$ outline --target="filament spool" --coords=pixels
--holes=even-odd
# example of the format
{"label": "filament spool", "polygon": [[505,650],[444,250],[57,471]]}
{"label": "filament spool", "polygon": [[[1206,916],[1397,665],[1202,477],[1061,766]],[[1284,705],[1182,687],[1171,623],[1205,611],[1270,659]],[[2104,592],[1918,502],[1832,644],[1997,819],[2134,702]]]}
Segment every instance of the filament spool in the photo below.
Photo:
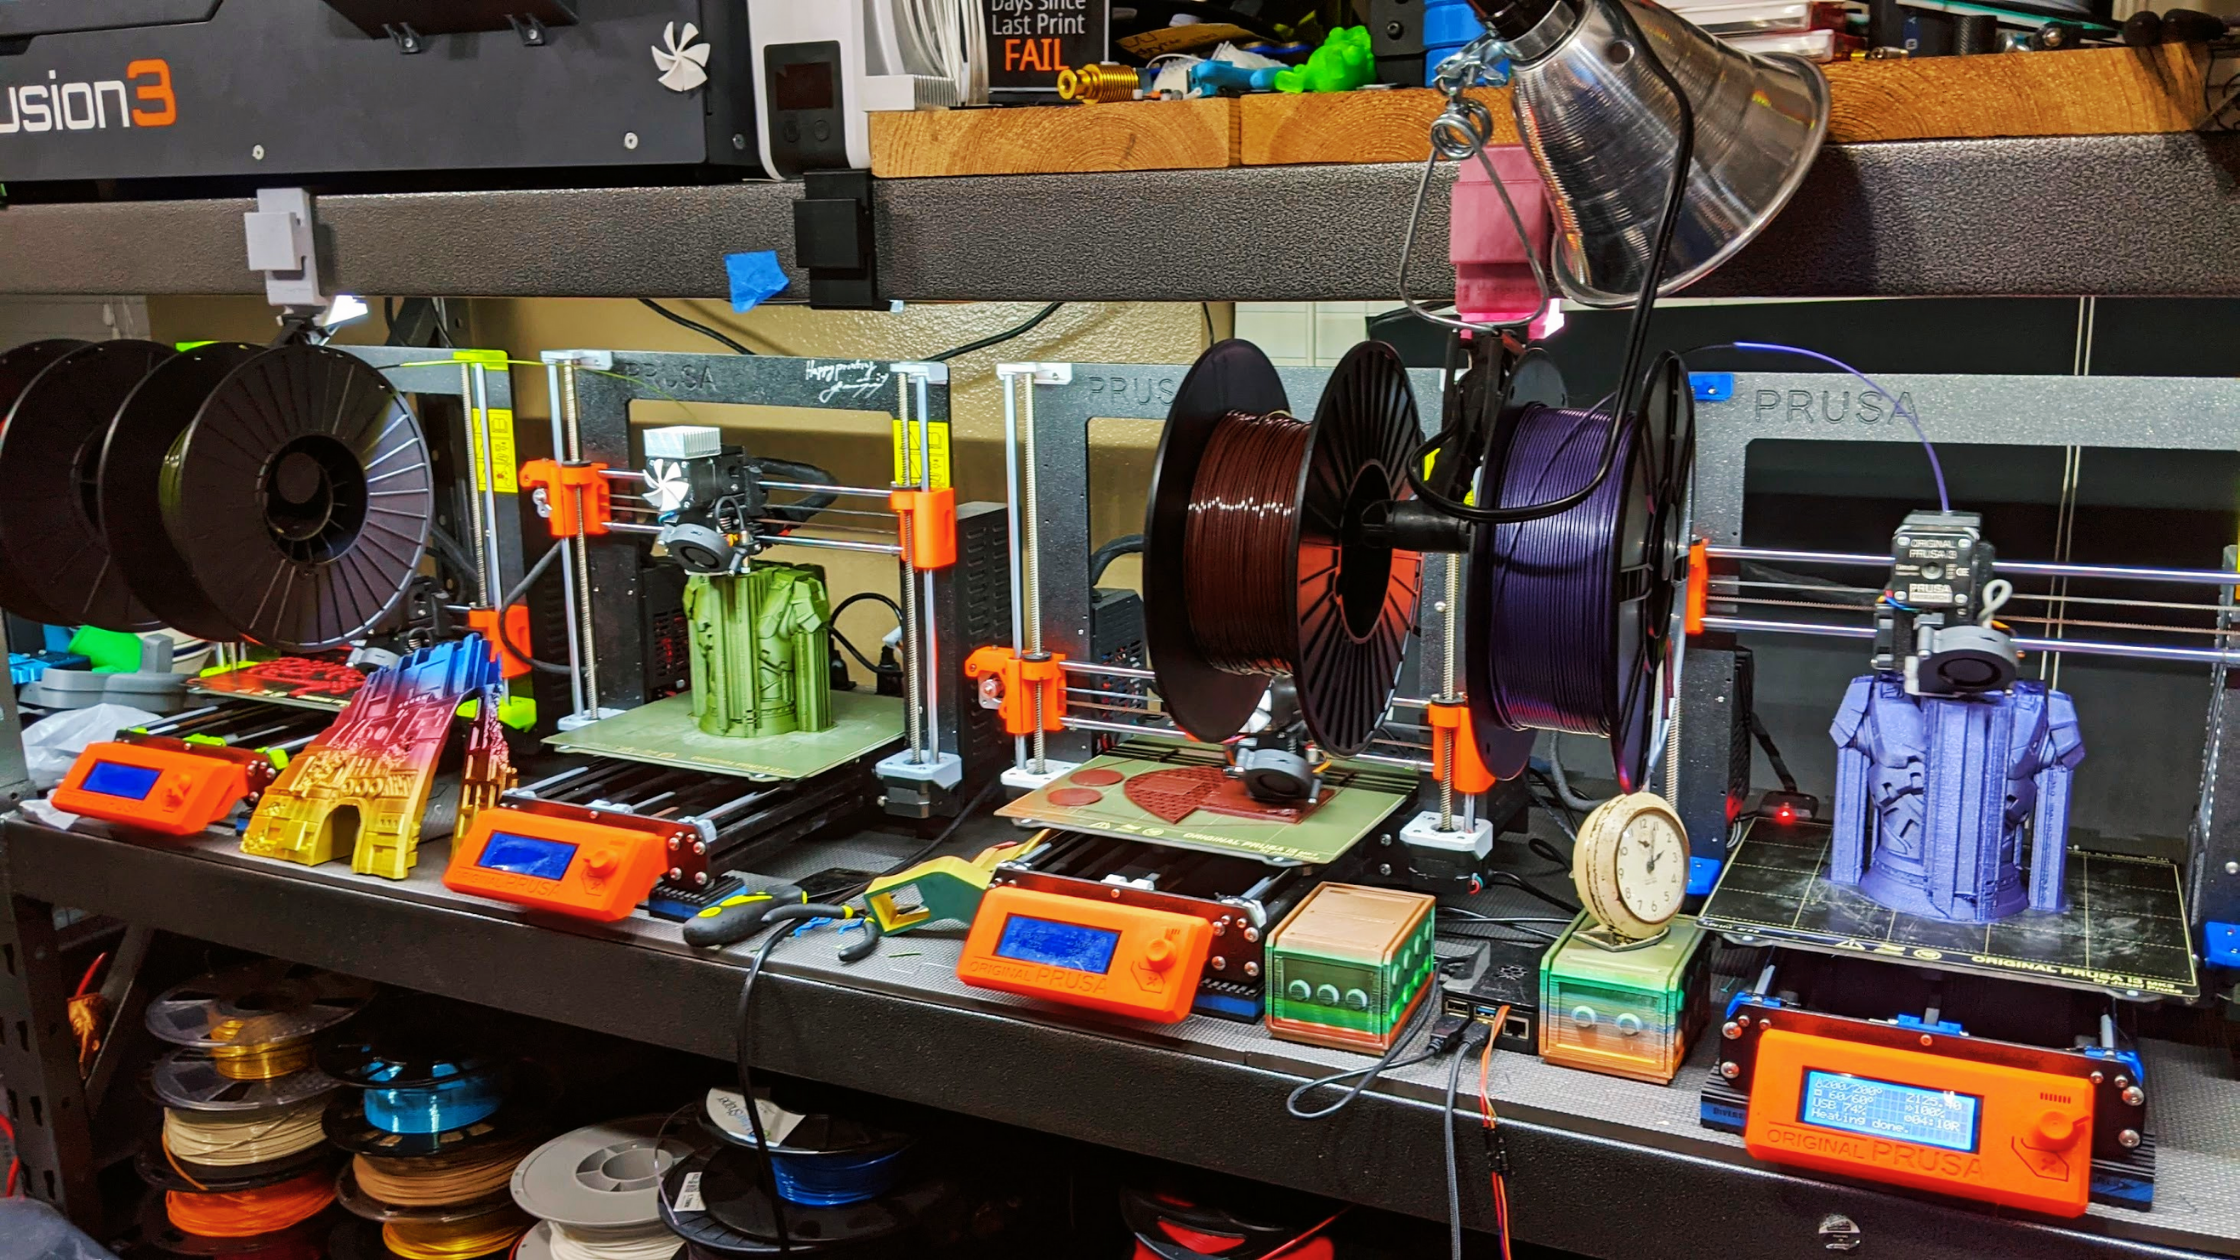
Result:
{"label": "filament spool", "polygon": [[[186,981],[152,1000],[145,1011],[146,1028],[161,1041],[204,1051],[237,1051],[229,1066],[238,1071],[255,1059],[246,1049],[312,1038],[356,1014],[371,997],[375,987],[369,982],[279,960],[268,959]],[[212,1059],[213,1070],[223,1072]]]}
{"label": "filament spool", "polygon": [[321,346],[289,345],[266,350],[224,375],[164,456],[156,507],[186,569],[214,612],[243,638],[288,651],[315,651],[337,646],[384,623],[398,606],[427,549],[434,511],[431,456],[417,421],[380,372],[353,356]]}
{"label": "filament spool", "polygon": [[112,556],[102,529],[97,480],[104,443],[116,412],[149,371],[175,352],[154,342],[124,339],[82,345],[50,361],[6,406],[0,432],[0,480],[9,490],[0,500],[0,597],[16,613],[59,625],[91,624],[107,630],[136,633],[159,628],[164,622],[138,600]]}
{"label": "filament spool", "polygon": [[[163,1216],[172,1232],[204,1240],[252,1240],[293,1230],[320,1215],[334,1200],[334,1185],[324,1169],[317,1169],[283,1182],[255,1189],[210,1193],[166,1191],[163,1197]],[[158,1244],[177,1251],[171,1242],[159,1240]]]}
{"label": "filament spool", "polygon": [[658,1200],[662,1176],[692,1153],[683,1138],[667,1135],[665,1116],[647,1115],[580,1128],[552,1139],[521,1160],[510,1181],[515,1204],[541,1220],[522,1241],[521,1260],[669,1260],[683,1241],[662,1222]]}
{"label": "filament spool", "polygon": [[279,1230],[238,1237],[209,1236],[191,1233],[177,1226],[169,1216],[169,1193],[160,1192],[149,1195],[140,1212],[141,1237],[156,1248],[177,1255],[201,1257],[224,1257],[228,1260],[319,1260],[334,1214],[323,1210],[295,1225]]}
{"label": "filament spool", "polygon": [[354,1213],[379,1219],[410,1219],[457,1214],[463,1205],[492,1203],[505,1198],[516,1167],[534,1144],[528,1136],[429,1155],[401,1157],[355,1155],[341,1181],[353,1191],[344,1197],[344,1207]]}
{"label": "filament spool", "polygon": [[222,1070],[210,1052],[175,1049],[156,1062],[147,1078],[150,1090],[165,1107],[193,1112],[223,1113],[260,1111],[289,1106],[329,1093],[338,1087],[338,1082],[312,1067],[276,1077],[244,1078]]}
{"label": "filament spool", "polygon": [[[1666,654],[1675,641],[1675,594],[1686,547],[1686,500],[1693,455],[1692,395],[1677,357],[1666,352],[1653,363],[1639,412],[1625,420],[1610,477],[1585,501],[1551,518],[1475,529],[1465,614],[1467,693],[1483,759],[1500,778],[1521,773],[1536,729],[1598,735],[1607,740],[1621,793],[1641,789],[1664,696]],[[1502,410],[1476,498],[1485,507],[1520,507],[1561,498],[1586,484],[1597,467],[1609,427],[1607,412],[1564,410],[1560,379],[1544,364],[1518,368]]]}
{"label": "filament spool", "polygon": [[186,1165],[207,1168],[245,1169],[318,1151],[325,1144],[320,1122],[323,1106],[317,1098],[266,1111],[210,1115],[169,1109],[164,1114],[162,1143],[172,1158]]}
{"label": "filament spool", "polygon": [[[663,1222],[686,1242],[690,1255],[714,1260],[779,1254],[776,1220],[768,1194],[763,1190],[758,1156],[748,1149],[720,1147],[698,1153],[663,1176],[659,1208]],[[782,1206],[793,1253],[809,1253],[884,1240],[905,1241],[915,1230],[940,1238],[962,1224],[967,1207],[957,1185],[945,1178],[932,1177],[906,1181],[876,1198],[841,1207]],[[699,1188],[698,1201],[685,1197],[687,1182]]]}
{"label": "filament spool", "polygon": [[116,411],[100,453],[98,487],[101,526],[110,554],[136,597],[164,624],[200,638],[219,641],[239,637],[239,628],[214,606],[195,579],[157,509],[164,463],[207,399],[232,371],[264,352],[265,348],[236,342],[214,342],[187,350],[154,366]]}
{"label": "filament spool", "polygon": [[1230,339],[1201,355],[1176,393],[1155,464],[1145,528],[1146,637],[1162,700],[1175,723],[1198,740],[1219,743],[1242,730],[1274,677],[1292,677],[1310,734],[1323,750],[1345,756],[1367,747],[1393,694],[1419,591],[1420,556],[1359,539],[1360,522],[1374,509],[1411,496],[1405,463],[1419,436],[1412,390],[1396,353],[1382,343],[1362,342],[1333,371],[1310,424],[1292,418],[1281,381],[1263,353],[1250,343]]}
{"label": "filament spool", "polygon": [[382,1240],[388,1249],[403,1260],[468,1260],[506,1250],[522,1237],[533,1222],[509,1201],[491,1211],[450,1221],[390,1220],[381,1225]]}

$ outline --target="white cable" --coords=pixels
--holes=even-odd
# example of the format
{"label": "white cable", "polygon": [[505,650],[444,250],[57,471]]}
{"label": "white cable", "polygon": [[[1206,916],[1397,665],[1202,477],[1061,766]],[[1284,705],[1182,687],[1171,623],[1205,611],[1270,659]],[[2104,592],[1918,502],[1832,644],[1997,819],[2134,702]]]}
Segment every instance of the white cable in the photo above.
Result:
{"label": "white cable", "polygon": [[607,1228],[565,1226],[549,1221],[552,1260],[669,1260],[683,1241],[658,1220],[643,1225]]}
{"label": "white cable", "polygon": [[2013,585],[2008,579],[1996,578],[1985,584],[1983,592],[1983,609],[1979,618],[1980,625],[1990,627],[1998,612],[2012,597]]}

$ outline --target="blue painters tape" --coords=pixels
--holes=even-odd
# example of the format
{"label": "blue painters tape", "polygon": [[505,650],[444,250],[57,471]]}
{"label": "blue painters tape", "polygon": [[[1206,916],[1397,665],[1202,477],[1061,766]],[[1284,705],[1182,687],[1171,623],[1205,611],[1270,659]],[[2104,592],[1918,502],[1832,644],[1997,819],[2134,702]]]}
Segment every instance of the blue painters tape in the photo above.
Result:
{"label": "blue painters tape", "polygon": [[2211,966],[2240,968],[2240,924],[2211,921],[2204,925],[2205,957]]}
{"label": "blue painters tape", "polygon": [[1690,857],[1688,895],[1705,895],[1712,891],[1716,884],[1723,864],[1720,859],[1710,858]]}
{"label": "blue painters tape", "polygon": [[725,260],[731,302],[736,312],[745,312],[785,290],[790,282],[773,250],[727,254]]}
{"label": "blue painters tape", "polygon": [[1735,375],[1728,372],[1692,372],[1689,377],[1694,399],[1700,402],[1724,402],[1732,399],[1735,388]]}

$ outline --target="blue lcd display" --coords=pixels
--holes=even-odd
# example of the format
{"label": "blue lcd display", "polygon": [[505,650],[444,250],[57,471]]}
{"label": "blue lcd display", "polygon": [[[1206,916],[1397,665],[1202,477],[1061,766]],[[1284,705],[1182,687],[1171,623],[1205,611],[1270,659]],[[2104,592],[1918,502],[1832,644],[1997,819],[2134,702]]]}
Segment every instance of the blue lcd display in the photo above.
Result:
{"label": "blue lcd display", "polygon": [[562,878],[579,847],[573,844],[496,831],[486,842],[477,865],[482,868],[556,881]]}
{"label": "blue lcd display", "polygon": [[994,951],[998,956],[1097,974],[1108,972],[1121,934],[1117,931],[1097,929],[1069,923],[1012,915],[1007,919]]}
{"label": "blue lcd display", "polygon": [[161,771],[157,769],[104,761],[96,763],[81,784],[82,791],[137,801],[146,799],[161,777]]}
{"label": "blue lcd display", "polygon": [[1799,1118],[1804,1123],[1863,1135],[1962,1152],[1975,1152],[1978,1144],[1981,1097],[1817,1070],[1807,1070]]}

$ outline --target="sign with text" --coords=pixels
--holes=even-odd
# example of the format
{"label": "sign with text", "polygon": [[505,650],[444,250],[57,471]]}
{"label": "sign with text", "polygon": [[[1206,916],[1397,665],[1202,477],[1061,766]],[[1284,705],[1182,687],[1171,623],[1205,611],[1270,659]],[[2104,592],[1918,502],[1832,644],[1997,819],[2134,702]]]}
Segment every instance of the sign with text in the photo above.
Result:
{"label": "sign with text", "polygon": [[996,99],[1055,97],[1059,70],[1103,62],[1108,55],[1110,27],[1110,0],[986,0],[990,89]]}

